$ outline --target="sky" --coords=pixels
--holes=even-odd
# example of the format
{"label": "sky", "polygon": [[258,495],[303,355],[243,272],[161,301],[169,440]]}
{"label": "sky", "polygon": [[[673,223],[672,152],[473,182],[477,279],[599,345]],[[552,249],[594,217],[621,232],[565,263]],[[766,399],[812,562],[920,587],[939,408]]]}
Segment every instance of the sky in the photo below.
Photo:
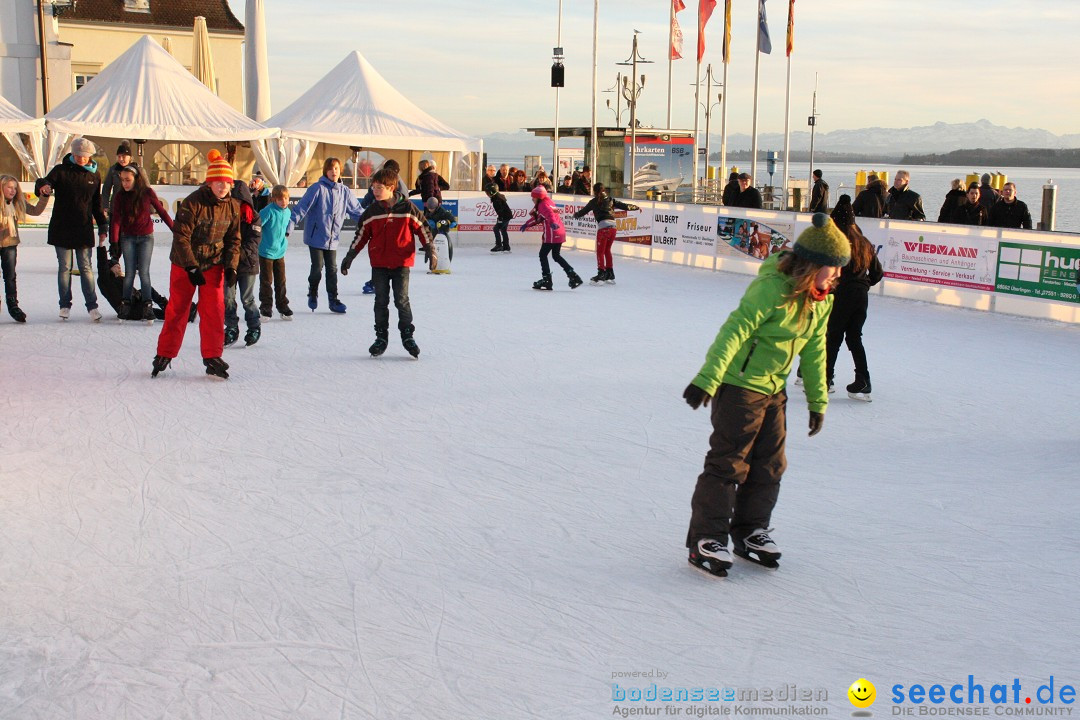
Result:
{"label": "sky", "polygon": [[[805,130],[817,82],[818,132],[875,126],[902,127],[986,120],[1009,127],[1039,127],[1059,134],[1080,132],[1080,95],[1076,91],[1075,69],[1080,65],[1080,11],[1075,0],[909,0],[901,5],[860,0],[797,0],[794,51],[791,63],[791,130]],[[555,124],[556,91],[549,87],[553,48],[559,43],[559,0],[496,0],[484,3],[455,0],[373,3],[339,0],[304,3],[300,14],[294,0],[265,0],[273,111],[284,109],[352,50],[360,50],[374,67],[417,105],[462,132],[480,135]],[[630,57],[634,30],[639,31],[639,54],[654,63],[638,69],[647,75],[637,111],[643,125],[667,126],[669,5],[663,0],[598,0],[597,123],[615,123],[613,87],[622,62]],[[562,1],[561,44],[565,52],[566,86],[557,93],[560,126],[591,124],[593,3],[586,0]],[[732,55],[728,80],[728,133],[749,133],[752,127],[757,4],[752,0],[733,0]],[[786,65],[784,50],[788,3],[784,0],[766,1],[774,53],[760,56],[759,132],[784,132]],[[677,15],[684,34],[683,58],[672,63],[672,127],[693,128],[697,0],[685,0],[686,9]],[[709,62],[720,82],[724,0],[720,0],[706,29],[702,77]],[[228,0],[238,18],[244,19],[245,0]],[[712,133],[719,132],[720,107],[713,108]]]}

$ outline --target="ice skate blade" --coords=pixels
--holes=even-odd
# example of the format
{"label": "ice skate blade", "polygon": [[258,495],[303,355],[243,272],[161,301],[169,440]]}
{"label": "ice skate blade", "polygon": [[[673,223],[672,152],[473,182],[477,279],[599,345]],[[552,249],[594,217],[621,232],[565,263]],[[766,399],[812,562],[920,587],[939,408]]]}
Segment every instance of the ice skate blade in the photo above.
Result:
{"label": "ice skate blade", "polygon": [[688,563],[695,569],[707,575],[714,577],[726,577],[728,573],[727,574],[728,567],[720,567],[715,571],[706,566],[704,561],[696,561],[692,558],[688,558]]}
{"label": "ice skate blade", "polygon": [[777,569],[779,566],[778,560],[781,556],[778,554],[774,556],[770,554],[761,555],[760,560],[755,551],[748,551],[735,549],[734,554],[739,557],[754,563],[770,569]]}
{"label": "ice skate blade", "polygon": [[868,403],[873,402],[869,393],[856,393],[848,392],[848,398],[859,401]]}

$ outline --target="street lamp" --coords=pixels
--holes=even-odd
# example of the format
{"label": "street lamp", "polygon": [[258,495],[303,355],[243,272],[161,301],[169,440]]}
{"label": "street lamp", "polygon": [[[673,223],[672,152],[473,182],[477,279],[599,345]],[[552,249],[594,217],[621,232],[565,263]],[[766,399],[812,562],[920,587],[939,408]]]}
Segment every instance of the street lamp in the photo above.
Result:
{"label": "street lamp", "polygon": [[635,179],[636,169],[636,129],[637,125],[636,112],[636,105],[645,84],[645,74],[640,74],[640,83],[637,68],[638,63],[648,64],[652,63],[638,55],[638,37],[639,31],[634,31],[631,57],[617,65],[632,66],[632,72],[630,77],[622,76],[622,96],[627,100],[630,113],[631,138],[630,177],[630,198],[634,200],[636,187]]}
{"label": "street lamp", "polygon": [[616,105],[613,109],[609,98],[606,102],[606,106],[616,115],[616,125],[622,128],[621,119],[621,109],[620,105],[621,95],[621,86],[623,77],[621,73],[617,73],[616,82],[614,86],[603,91],[606,93],[615,93]]}
{"label": "street lamp", "polygon": [[[705,108],[706,126],[706,140],[705,145],[706,167],[707,169],[709,164],[710,142],[710,129],[712,109],[718,104],[722,104],[723,93],[717,93],[717,103],[708,104],[712,93],[712,89],[713,77],[710,62],[707,66],[706,78],[707,82],[707,90],[705,103],[698,102],[698,105]],[[697,200],[697,192],[698,188],[697,175],[697,159],[695,156],[693,165],[694,169],[694,199]],[[723,88],[723,84],[719,84],[719,87]],[[698,121],[695,117],[695,126]],[[699,85],[695,84],[695,88]]]}

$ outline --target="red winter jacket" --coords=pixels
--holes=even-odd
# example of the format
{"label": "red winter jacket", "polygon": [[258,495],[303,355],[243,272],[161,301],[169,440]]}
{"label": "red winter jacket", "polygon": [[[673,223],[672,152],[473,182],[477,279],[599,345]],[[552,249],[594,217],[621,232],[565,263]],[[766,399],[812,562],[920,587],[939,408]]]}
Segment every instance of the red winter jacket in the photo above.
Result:
{"label": "red winter jacket", "polygon": [[395,194],[392,205],[376,201],[367,208],[359,219],[354,240],[345,258],[345,263],[350,264],[358,253],[367,245],[371,267],[391,269],[414,266],[415,240],[419,240],[423,248],[431,242],[431,234],[427,223],[419,209],[403,195]]}

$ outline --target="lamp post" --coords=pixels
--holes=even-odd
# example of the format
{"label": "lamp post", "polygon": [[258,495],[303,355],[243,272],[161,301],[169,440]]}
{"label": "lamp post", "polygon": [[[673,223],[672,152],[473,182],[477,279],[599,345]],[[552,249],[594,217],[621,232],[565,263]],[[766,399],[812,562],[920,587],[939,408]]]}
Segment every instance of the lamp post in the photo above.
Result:
{"label": "lamp post", "polygon": [[606,93],[615,93],[616,105],[613,109],[609,98],[605,105],[614,112],[616,116],[616,125],[622,128],[621,119],[621,86],[623,77],[621,73],[617,73],[616,82],[614,86],[603,91]]}
{"label": "lamp post", "polygon": [[[710,146],[710,130],[712,109],[718,104],[722,102],[723,92],[717,94],[718,102],[709,104],[709,100],[712,96],[713,78],[710,62],[707,66],[706,76],[707,86],[706,98],[704,103],[698,101],[698,106],[704,107],[705,111],[706,125],[705,132],[706,180],[709,160]],[[694,199],[697,200],[698,183],[696,174],[698,165],[696,155],[694,161]],[[698,87],[697,82],[694,87]],[[720,83],[719,87],[724,87]]]}
{"label": "lamp post", "polygon": [[812,112],[808,119],[808,124],[811,128],[810,155],[809,159],[810,165],[809,187],[812,192],[814,181],[813,175],[814,165],[814,144],[817,114],[816,109],[817,77],[815,73],[815,89],[813,94],[812,107]]}
{"label": "lamp post", "polygon": [[639,31],[634,31],[631,57],[617,65],[631,66],[632,72],[630,77],[623,76],[621,89],[623,98],[627,100],[630,113],[631,137],[630,180],[630,198],[635,199],[636,147],[636,129],[637,125],[636,110],[636,105],[645,84],[645,74],[640,74],[640,83],[637,68],[638,63],[651,64],[651,62],[638,55],[638,37]]}

